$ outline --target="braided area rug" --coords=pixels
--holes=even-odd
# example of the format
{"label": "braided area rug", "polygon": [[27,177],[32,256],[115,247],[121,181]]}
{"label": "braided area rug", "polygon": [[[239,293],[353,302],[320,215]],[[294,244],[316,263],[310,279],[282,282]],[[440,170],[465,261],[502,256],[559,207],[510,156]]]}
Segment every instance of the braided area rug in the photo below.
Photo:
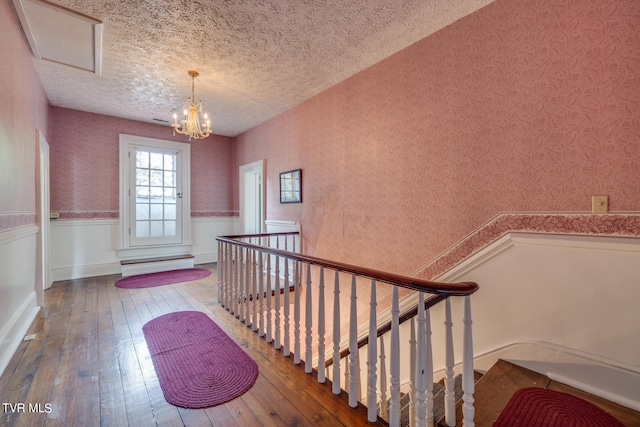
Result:
{"label": "braided area rug", "polygon": [[204,313],[195,311],[181,311],[167,314],[154,319],[143,326],[143,331],[165,399],[171,404],[186,408],[202,408],[217,405],[231,400],[243,394],[255,383],[258,375],[258,366],[220,327]]}
{"label": "braided area rug", "polygon": [[492,427],[625,427],[621,422],[595,405],[580,398],[566,393],[541,388],[529,387],[516,391],[494,423]]}
{"label": "braided area rug", "polygon": [[209,270],[200,268],[190,268],[186,269],[182,269],[130,276],[120,279],[113,284],[117,287],[133,289],[136,288],[143,288],[159,286],[195,280],[209,276],[211,273]]}

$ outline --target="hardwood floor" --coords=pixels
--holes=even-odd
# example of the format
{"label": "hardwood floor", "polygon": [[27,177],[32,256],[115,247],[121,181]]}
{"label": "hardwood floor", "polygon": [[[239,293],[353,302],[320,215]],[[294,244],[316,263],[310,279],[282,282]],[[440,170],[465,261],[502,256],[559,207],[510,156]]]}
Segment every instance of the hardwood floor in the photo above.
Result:
{"label": "hardwood floor", "polygon": [[[304,369],[292,363],[292,357],[285,357],[217,304],[215,265],[205,265],[214,272],[209,278],[186,283],[143,289],[119,289],[112,284],[121,276],[116,275],[58,282],[45,292],[45,304],[27,334],[37,334],[33,340],[22,342],[0,380],[0,401],[3,405],[0,420],[1,426],[256,426],[336,426],[385,425],[385,422],[367,423],[365,408],[348,408],[346,395],[334,396],[329,384],[318,384],[315,376],[304,374]],[[163,314],[182,310],[198,310],[206,313],[258,363],[260,373],[255,384],[247,393],[223,405],[197,410],[179,408],[165,402],[142,332],[142,326],[151,319]]]}

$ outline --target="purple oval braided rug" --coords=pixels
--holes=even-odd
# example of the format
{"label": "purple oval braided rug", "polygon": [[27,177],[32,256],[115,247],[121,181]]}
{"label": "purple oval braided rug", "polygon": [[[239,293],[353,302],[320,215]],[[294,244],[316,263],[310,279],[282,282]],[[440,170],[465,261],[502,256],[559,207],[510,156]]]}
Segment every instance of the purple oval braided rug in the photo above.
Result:
{"label": "purple oval braided rug", "polygon": [[516,391],[492,427],[624,427],[624,425],[611,415],[595,405],[581,398],[562,392],[534,387],[528,387]]}
{"label": "purple oval braided rug", "polygon": [[137,275],[125,277],[113,283],[116,287],[133,289],[138,288],[145,288],[190,281],[200,279],[208,276],[212,273],[209,270],[200,268],[191,268],[187,269],[183,269]]}
{"label": "purple oval braided rug", "polygon": [[255,383],[258,373],[258,366],[219,326],[204,313],[195,311],[183,311],[166,314],[150,321],[143,326],[143,331],[162,390],[167,402],[180,407],[196,409],[217,405],[231,400],[243,394]]}

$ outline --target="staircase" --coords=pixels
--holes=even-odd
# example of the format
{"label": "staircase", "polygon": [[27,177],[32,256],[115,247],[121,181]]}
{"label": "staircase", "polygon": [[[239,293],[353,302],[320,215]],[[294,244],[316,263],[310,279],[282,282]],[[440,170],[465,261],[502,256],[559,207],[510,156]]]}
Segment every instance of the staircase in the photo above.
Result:
{"label": "staircase", "polygon": [[[640,427],[640,412],[633,410],[550,379],[544,375],[519,366],[504,360],[500,360],[483,375],[477,373],[474,398],[475,416],[475,427],[491,427],[509,401],[512,396],[517,390],[527,387],[539,387],[571,394],[592,403],[613,416],[627,427]],[[444,420],[437,418],[437,427],[446,427]],[[456,426],[462,426],[461,416],[456,418]],[[439,398],[436,394],[434,388],[434,399]],[[461,402],[456,403],[460,406]]]}
{"label": "staircase", "polygon": [[[434,420],[436,420],[438,425],[446,426],[444,419],[445,415],[445,393],[444,380],[433,384],[433,404]],[[410,394],[403,394],[400,400],[400,427],[406,427],[410,426],[411,412]],[[458,374],[455,378],[455,385],[454,389],[456,402],[461,400],[463,395],[462,384],[462,376]],[[475,371],[475,381],[477,382],[483,375]],[[382,415],[379,407],[379,415]],[[387,407],[389,406],[390,402],[387,402]]]}

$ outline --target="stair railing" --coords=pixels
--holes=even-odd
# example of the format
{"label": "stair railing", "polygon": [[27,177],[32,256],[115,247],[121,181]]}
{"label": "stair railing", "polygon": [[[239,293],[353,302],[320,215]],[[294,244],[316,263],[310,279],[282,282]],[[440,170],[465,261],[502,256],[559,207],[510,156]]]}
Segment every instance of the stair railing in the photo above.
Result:
{"label": "stair railing", "polygon": [[[463,398],[462,411],[463,427],[474,426],[474,398],[472,328],[470,296],[478,290],[478,285],[472,282],[452,283],[433,282],[300,254],[295,252],[300,246],[298,232],[218,236],[218,300],[222,306],[286,356],[293,355],[294,364],[304,363],[305,373],[317,372],[317,382],[324,383],[330,373],[333,394],[341,394],[341,315],[340,311],[341,275],[348,274],[351,279],[349,314],[349,349],[346,386],[350,407],[356,407],[360,401],[367,407],[368,421],[375,422],[378,416],[378,382],[389,385],[390,401],[387,418],[391,427],[400,426],[400,394],[399,289],[403,288],[418,292],[416,353],[411,362],[412,371],[411,388],[415,426],[433,425],[432,378],[433,374],[430,311],[425,305],[425,294],[435,295],[437,300],[445,300],[446,352],[445,387],[446,393],[446,425],[455,426],[455,402],[453,398],[453,347],[450,297],[464,297],[463,336]],[[360,369],[358,343],[357,283],[363,280],[370,281],[368,329],[366,398],[360,399]],[[378,310],[377,283],[385,283],[392,286],[390,333],[389,378],[386,377],[386,358],[383,346],[378,353]],[[327,350],[326,323],[332,323],[333,362],[331,367],[313,366],[314,352],[321,364],[325,362]],[[325,280],[325,271],[333,272],[333,309],[330,318],[326,317],[325,291],[330,291]],[[380,390],[383,413],[388,411],[385,407],[387,388],[385,384]],[[317,319],[314,325],[313,310],[317,311]],[[304,291],[304,308],[300,300]],[[304,325],[300,318],[304,311]],[[313,288],[317,281],[317,294]],[[300,339],[304,331],[304,344]],[[377,362],[380,356],[381,367]],[[293,290],[293,302],[290,295]]]}

